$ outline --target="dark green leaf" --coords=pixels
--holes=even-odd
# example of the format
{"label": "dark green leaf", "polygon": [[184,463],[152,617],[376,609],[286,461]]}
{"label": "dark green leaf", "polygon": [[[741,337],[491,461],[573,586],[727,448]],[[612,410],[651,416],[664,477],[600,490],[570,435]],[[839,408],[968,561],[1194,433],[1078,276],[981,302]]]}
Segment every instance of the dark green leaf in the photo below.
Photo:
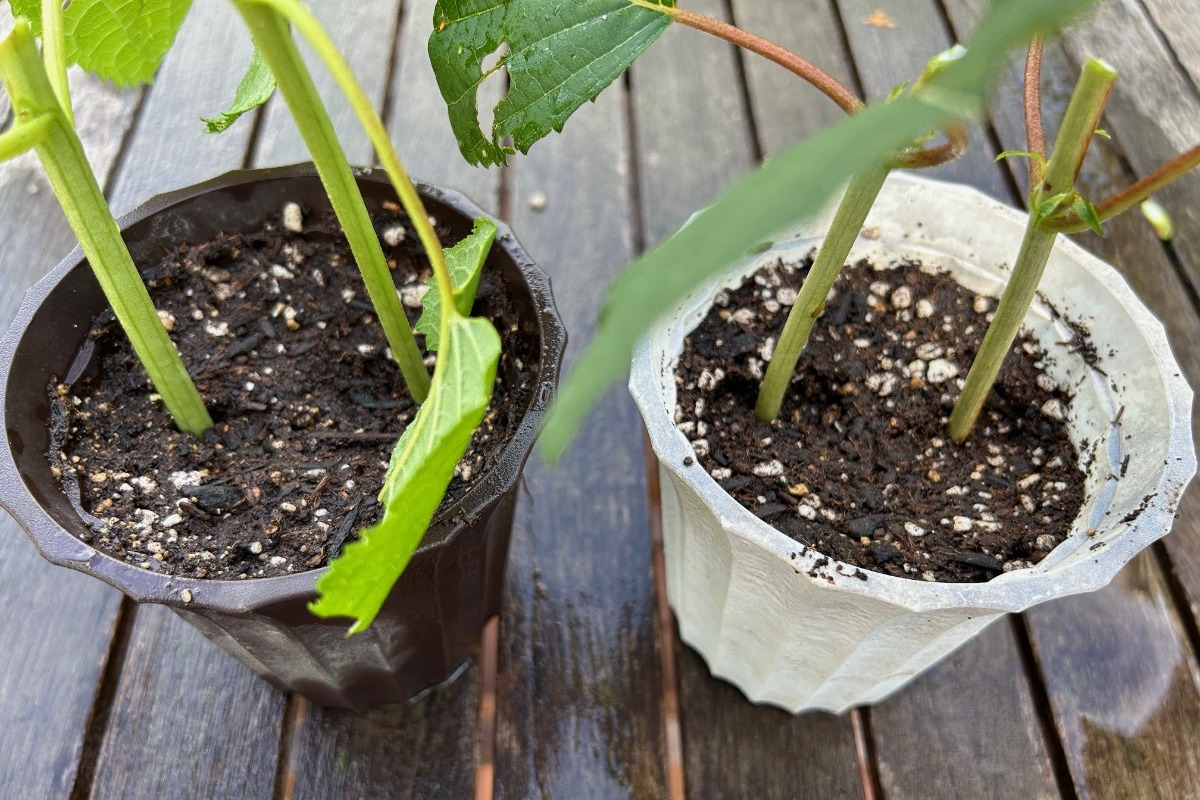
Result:
{"label": "dark green leaf", "polygon": [[321,617],[345,616],[355,620],[348,633],[357,633],[368,627],[416,550],[489,403],[501,346],[497,331],[488,320],[455,315],[449,323],[448,336],[435,371],[430,394],[394,448],[380,498],[385,514],[378,524],[362,531],[360,539],[347,545],[316,585],[321,597],[309,605],[312,612]]}
{"label": "dark green leaf", "polygon": [[266,103],[275,91],[276,81],[269,67],[259,51],[255,47],[248,67],[236,90],[234,99],[230,108],[216,117],[202,119],[206,127],[206,133],[216,134],[224,131],[244,114]]}
{"label": "dark green leaf", "polygon": [[[472,233],[445,252],[448,268],[453,280],[455,304],[460,314],[467,316],[471,313],[483,265],[497,231],[496,224],[489,219],[482,217],[475,220]],[[425,334],[427,350],[436,351],[440,343],[441,299],[435,281],[432,277],[428,283],[429,289],[422,298],[423,311],[414,328],[416,332]]]}
{"label": "dark green leaf", "polygon": [[1073,204],[1073,208],[1076,213],[1088,226],[1095,233],[1102,236],[1104,235],[1102,223],[1093,204],[1089,201],[1081,196],[1077,196]]}
{"label": "dark green leaf", "polygon": [[1010,0],[993,8],[981,24],[966,54],[941,70],[917,97],[909,96],[867,109],[773,158],[769,163],[732,186],[687,226],[626,269],[616,278],[607,298],[597,336],[581,356],[553,406],[541,438],[543,452],[552,458],[562,453],[593,403],[626,369],[634,344],[650,324],[677,304],[688,292],[732,266],[752,247],[788,223],[816,213],[851,175],[885,160],[920,133],[945,122],[952,112],[966,114],[982,106],[984,90],[1004,66],[1008,51],[1027,43],[1034,34],[1060,25],[1091,4],[1090,0],[1065,0],[1053,4],[1038,0]]}
{"label": "dark green leaf", "polygon": [[[439,0],[434,11],[434,30],[429,41],[429,54],[461,151],[469,162],[483,166],[504,164],[511,149],[499,144],[503,137],[512,136],[516,148],[524,152],[551,131],[560,131],[571,114],[587,101],[593,100],[666,30],[672,20],[665,14],[629,0]],[[495,108],[490,136],[479,127],[478,91],[486,76],[482,64],[504,44],[508,48],[495,69],[502,65],[509,76],[509,93]],[[674,7],[674,0],[645,0],[651,5]]]}

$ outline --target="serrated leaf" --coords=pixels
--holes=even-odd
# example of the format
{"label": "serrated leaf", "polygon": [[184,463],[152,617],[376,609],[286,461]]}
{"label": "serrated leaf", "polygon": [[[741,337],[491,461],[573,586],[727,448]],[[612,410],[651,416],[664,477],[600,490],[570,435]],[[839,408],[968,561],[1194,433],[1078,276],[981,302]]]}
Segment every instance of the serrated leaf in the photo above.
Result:
{"label": "serrated leaf", "polygon": [[1040,223],[1052,215],[1060,209],[1069,204],[1078,196],[1074,190],[1070,190],[1043,199],[1039,199],[1033,211],[1033,216],[1035,224]]}
{"label": "serrated leaf", "polygon": [[[151,82],[162,60],[172,45],[192,0],[74,0],[63,10],[63,25],[68,63],[77,63],[86,70],[122,86]],[[11,0],[14,14],[28,18],[36,35],[41,36],[41,0]]]}
{"label": "serrated leaf", "polygon": [[[1027,44],[1035,33],[1058,27],[1091,4],[1091,0],[1064,0],[1052,4],[1039,0],[1010,0],[994,5],[978,28],[966,55],[944,67],[918,96],[907,96],[866,109],[772,158],[767,164],[734,184],[682,229],[621,272],[608,292],[597,335],[580,357],[552,407],[540,440],[542,452],[552,459],[562,454],[592,405],[627,368],[634,344],[650,324],[676,306],[688,293],[736,263],[747,250],[788,224],[818,212],[851,175],[884,161],[921,132],[947,122],[954,110],[966,114],[982,103],[984,90],[1005,65],[1008,51]],[[948,103],[936,98],[959,97],[963,102]]]}
{"label": "serrated leaf", "polygon": [[448,334],[434,374],[430,394],[394,448],[385,483],[379,495],[385,514],[379,523],[362,531],[360,539],[347,545],[325,575],[316,582],[319,598],[308,606],[316,616],[354,618],[349,634],[360,632],[371,624],[423,537],[464,452],[489,403],[501,347],[499,335],[488,320],[454,315],[448,325]]}
{"label": "serrated leaf", "polygon": [[229,109],[215,117],[203,118],[206,133],[215,134],[223,132],[244,114],[262,105],[268,101],[276,89],[276,81],[269,67],[259,51],[255,47],[247,70],[236,89],[234,99]]}
{"label": "serrated leaf", "polygon": [[[674,0],[644,0],[641,4],[627,0],[438,0],[428,50],[462,155],[474,165],[503,165],[512,149],[501,144],[502,137],[511,136],[515,147],[523,152],[552,131],[560,131],[575,109],[594,99],[669,27],[670,17],[645,5],[675,6]],[[482,64],[504,44],[509,48],[496,67],[504,66],[509,76],[509,92],[495,108],[490,136],[479,127],[478,91],[486,76]]]}
{"label": "serrated leaf", "polygon": [[[493,221],[482,216],[475,220],[472,233],[444,252],[452,279],[455,304],[460,314],[467,316],[471,313],[484,262],[494,240],[497,228]],[[437,289],[435,278],[428,280],[429,289],[422,298],[423,311],[414,328],[415,332],[425,334],[427,350],[436,351],[440,344],[441,296]]]}
{"label": "serrated leaf", "polygon": [[1047,163],[1046,157],[1038,153],[1022,150],[1006,150],[997,155],[994,160],[996,162],[1010,158],[1019,157],[1028,158],[1035,161],[1044,167]]}
{"label": "serrated leaf", "polygon": [[1084,221],[1092,231],[1101,236],[1104,235],[1102,223],[1094,206],[1091,202],[1081,196],[1077,196],[1073,204],[1073,209],[1080,219]]}

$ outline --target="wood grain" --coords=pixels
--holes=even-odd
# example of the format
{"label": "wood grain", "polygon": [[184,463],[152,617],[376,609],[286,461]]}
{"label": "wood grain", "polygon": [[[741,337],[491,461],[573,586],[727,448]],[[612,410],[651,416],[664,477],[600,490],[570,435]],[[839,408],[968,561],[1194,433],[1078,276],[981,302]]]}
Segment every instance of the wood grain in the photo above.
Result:
{"label": "wood grain", "polygon": [[[473,664],[454,682],[413,703],[377,710],[361,716],[298,704],[288,751],[287,779],[288,797],[325,799],[371,797],[421,798],[469,796],[474,779],[479,683],[478,664]],[[399,145],[406,169],[435,183],[461,186],[486,207],[498,206],[499,173],[466,167],[452,140],[445,135],[449,128],[446,112],[424,56],[424,42],[431,28],[433,0],[416,0],[405,5],[399,58],[390,79],[392,96],[402,93],[406,99],[402,111],[394,106],[388,127]],[[363,21],[358,28],[348,27],[330,31],[343,49],[354,50]],[[373,43],[375,62],[386,65],[394,46],[390,41],[385,45]],[[371,23],[383,29],[386,23],[376,17]],[[376,91],[381,106],[385,86]]]}
{"label": "wood grain", "polygon": [[[85,731],[109,650],[120,602],[120,594],[100,582],[44,561],[14,521],[0,510],[0,613],[5,621],[0,627],[0,753],[0,797],[66,798],[72,789],[84,748]],[[0,270],[5,286],[0,295],[0,327],[8,327],[26,288],[75,247],[75,241],[33,153],[0,165]],[[140,92],[120,91],[73,68],[70,77],[78,132],[99,179],[106,182],[129,126]]]}
{"label": "wood grain", "polygon": [[[756,148],[748,108],[743,104],[737,55],[728,44],[691,30],[672,30],[634,65],[631,76],[642,225],[647,246],[669,236],[693,212],[754,165]],[[775,709],[752,705],[733,686],[712,677],[701,658],[676,639],[672,644],[677,656],[686,785],[690,798],[783,797],[861,798],[862,786],[856,767],[853,735],[848,720],[818,713],[796,717]],[[710,0],[688,6],[691,10],[724,19],[724,2]],[[672,73],[687,77],[683,81],[665,81],[660,77]],[[673,624],[659,634],[677,637]],[[799,80],[789,74],[794,89]]]}
{"label": "wood grain", "polygon": [[[110,721],[103,738],[92,796],[104,798],[213,797],[270,797],[273,785],[284,702],[284,697],[167,610],[146,606],[138,611],[131,636],[130,648],[115,691]],[[197,0],[145,103],[128,157],[117,181],[114,205],[128,207],[157,193],[240,167],[245,159],[249,133],[246,125],[216,137],[204,135],[197,117],[227,103],[240,76],[236,71],[249,57],[249,39],[231,6],[221,0]],[[213,61],[215,51],[224,56]]]}
{"label": "wood grain", "polygon": [[[400,7],[400,0],[357,0],[350,4],[341,0],[311,0],[307,3],[346,58],[352,70],[377,109],[383,106]],[[373,151],[365,132],[331,76],[303,39],[298,37],[300,47],[350,164],[360,165],[371,164]],[[281,95],[277,93],[264,108],[253,159],[255,167],[311,161],[310,156]],[[251,120],[240,123],[247,127]]]}
{"label": "wood grain", "polygon": [[[657,798],[665,795],[660,665],[654,639],[654,604],[642,449],[637,414],[622,388],[615,387],[598,405],[571,450],[553,469],[534,460],[524,473],[528,492],[519,510],[510,559],[497,698],[496,796],[504,798]],[[529,157],[514,161],[512,226],[535,260],[551,274],[556,301],[571,335],[569,363],[591,335],[603,292],[613,274],[632,257],[632,207],[628,189],[630,146],[626,129],[625,100],[619,85],[604,92],[595,104],[583,107],[567,124],[564,133],[537,143]],[[544,196],[544,207],[537,211],[530,202],[536,193]]]}

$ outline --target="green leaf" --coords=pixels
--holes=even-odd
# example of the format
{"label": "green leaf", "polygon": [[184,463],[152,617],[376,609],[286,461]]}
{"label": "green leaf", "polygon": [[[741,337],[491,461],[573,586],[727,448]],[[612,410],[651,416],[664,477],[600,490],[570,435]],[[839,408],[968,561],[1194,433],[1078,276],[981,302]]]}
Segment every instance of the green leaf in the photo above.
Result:
{"label": "green leaf", "polygon": [[360,539],[347,545],[325,575],[316,582],[320,597],[308,607],[320,617],[344,616],[356,619],[348,633],[364,631],[372,622],[421,541],[439,505],[454,472],[489,404],[501,346],[499,336],[489,320],[454,315],[448,325],[447,339],[439,357],[428,398],[394,448],[380,498],[385,514],[379,523],[363,531]]}
{"label": "green leaf", "polygon": [[674,308],[689,292],[733,266],[752,245],[769,238],[784,225],[817,212],[851,175],[885,160],[920,133],[945,122],[954,108],[965,114],[982,104],[983,91],[1005,65],[1007,52],[1028,42],[1035,33],[1057,27],[1091,4],[1091,0],[1065,0],[1051,4],[1040,0],[1010,0],[994,5],[978,29],[965,56],[945,66],[918,96],[909,96],[869,108],[772,158],[769,163],[733,185],[680,231],[624,270],[613,283],[607,298],[596,337],[583,352],[552,408],[541,437],[541,451],[552,459],[563,452],[588,411],[609,384],[626,371],[635,342],[657,318]]}
{"label": "green leaf", "polygon": [[1088,226],[1088,227],[1098,235],[1103,236],[1104,234],[1101,220],[1093,204],[1085,198],[1081,196],[1077,196],[1073,204],[1073,208],[1076,213]]}
{"label": "green leaf", "polygon": [[1111,140],[1111,136],[1107,130],[1099,128],[1094,129],[1094,135],[1099,136],[1103,138]]}
{"label": "green leaf", "polygon": [[1153,199],[1147,199],[1140,204],[1140,210],[1146,220],[1151,224],[1160,240],[1169,241],[1173,238],[1174,232],[1173,221],[1164,207]]}
{"label": "green leaf", "polygon": [[[77,63],[86,70],[122,86],[151,82],[162,60],[172,45],[192,0],[73,0],[63,11],[64,36],[68,63]],[[11,0],[13,14],[28,18],[37,36],[41,34],[41,0]]]}
{"label": "green leaf", "polygon": [[[475,220],[472,233],[452,247],[445,250],[447,265],[453,281],[453,290],[456,307],[460,314],[468,316],[471,312],[484,262],[494,240],[497,228],[493,221],[481,216]],[[434,352],[438,349],[440,342],[441,297],[433,277],[428,282],[429,289],[422,298],[423,311],[414,328],[416,332],[426,335],[426,348]]]}
{"label": "green leaf", "polygon": [[[672,18],[648,6],[674,7],[674,0],[495,0],[438,0],[434,14],[434,30],[429,41],[429,55],[462,153],[467,160],[476,165],[503,165],[512,149],[500,144],[502,137],[512,136],[516,148],[524,152],[548,133],[561,130],[575,109],[594,99],[667,29]],[[509,49],[492,71],[503,65],[509,76],[509,93],[495,108],[490,136],[479,127],[478,91],[485,78],[483,61],[504,45]]]}
{"label": "green leaf", "polygon": [[1039,199],[1033,211],[1033,216],[1035,224],[1041,223],[1060,209],[1073,202],[1078,195],[1073,189],[1072,190],[1056,194],[1047,198]]}
{"label": "green leaf", "polygon": [[276,89],[276,81],[268,65],[257,48],[255,47],[248,67],[236,90],[234,99],[230,108],[216,117],[201,119],[205,124],[206,133],[213,134],[220,133],[227,129],[244,114],[262,105],[268,101]]}
{"label": "green leaf", "polygon": [[996,162],[1010,158],[1019,157],[1028,158],[1035,161],[1044,167],[1047,162],[1046,157],[1038,153],[1022,150],[1006,150],[997,155],[994,160]]}

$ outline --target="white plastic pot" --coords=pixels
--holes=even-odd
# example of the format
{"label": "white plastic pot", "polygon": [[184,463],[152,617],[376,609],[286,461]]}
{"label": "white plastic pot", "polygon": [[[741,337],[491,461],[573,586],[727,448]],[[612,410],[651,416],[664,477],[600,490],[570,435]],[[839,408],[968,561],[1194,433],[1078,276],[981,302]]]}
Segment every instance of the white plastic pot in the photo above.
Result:
{"label": "white plastic pot", "polygon": [[[1060,316],[1088,327],[1099,359],[1092,368],[1065,344],[1074,334],[1042,304],[1034,304],[1025,325],[1046,351],[1051,376],[1076,394],[1068,415],[1070,433],[1087,472],[1085,502],[1068,538],[1039,564],[975,584],[933,583],[868,572],[866,580],[852,576],[856,569],[814,553],[753,515],[719,487],[697,460],[687,439],[672,424],[677,395],[673,372],[686,335],[701,322],[719,291],[737,286],[760,267],[781,258],[801,259],[820,243],[828,213],[732,269],[724,278],[696,292],[643,340],[635,352],[630,385],[660,464],[668,592],[684,640],[704,657],[714,675],[731,681],[751,699],[797,712],[816,708],[835,712],[881,700],[1007,612],[1019,612],[1043,601],[1103,587],[1135,554],[1169,531],[1181,494],[1197,468],[1190,423],[1192,395],[1172,355],[1164,331],[1115,270],[1064,238],[1048,263],[1040,291]],[[851,257],[888,265],[909,258],[951,273],[960,284],[976,293],[998,297],[1022,238],[1026,216],[966,187],[896,174],[888,179]]]}

